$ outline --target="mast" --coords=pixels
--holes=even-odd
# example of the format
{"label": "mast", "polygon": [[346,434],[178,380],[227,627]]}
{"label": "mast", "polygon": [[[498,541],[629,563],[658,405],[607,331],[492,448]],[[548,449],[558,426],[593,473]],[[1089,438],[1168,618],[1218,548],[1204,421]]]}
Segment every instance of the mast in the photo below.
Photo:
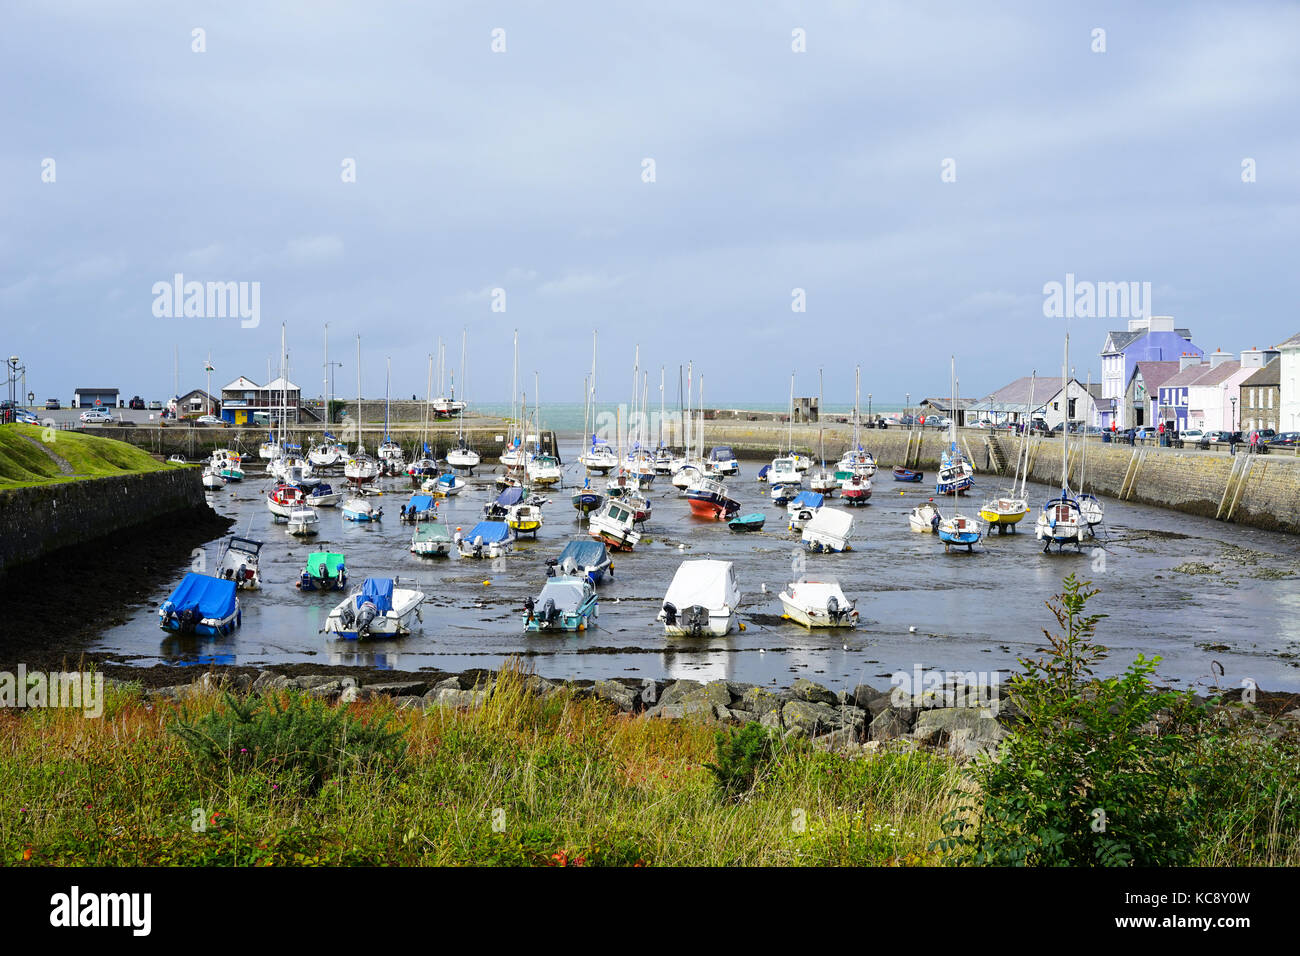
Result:
{"label": "mast", "polygon": [[664,408],[665,367],[661,365],[661,380],[659,389],[661,402],[660,415],[658,431],[658,444],[660,449],[664,449],[663,434]]}
{"label": "mast", "polygon": [[324,369],[323,392],[325,403],[325,415],[327,427],[329,420],[329,404],[330,400],[329,391],[329,371],[328,348],[328,322],[324,324]]}
{"label": "mast", "polygon": [[362,426],[362,397],[360,350],[360,336],[359,333],[356,337],[357,367],[357,413],[356,417],[357,437],[357,454],[361,454],[364,450]]}
{"label": "mast", "polygon": [[[427,356],[428,360],[426,388],[426,407],[424,411],[424,420],[421,440],[422,446],[427,447],[428,428],[431,400],[433,369],[433,357],[431,353]],[[424,448],[422,448],[420,457],[424,457]]]}
{"label": "mast", "polygon": [[787,454],[793,456],[794,452],[793,445],[792,431],[793,421],[793,404],[795,384],[795,374],[792,370],[790,390],[787,436]]}
{"label": "mast", "polygon": [[391,439],[390,432],[390,403],[391,397],[390,393],[391,377],[391,357],[388,357],[386,368],[386,398],[384,428],[384,441],[388,443]]}
{"label": "mast", "polygon": [[819,454],[821,469],[825,470],[824,441],[824,430],[822,410],[822,404],[824,393],[823,368],[819,367]]}
{"label": "mast", "polygon": [[855,391],[854,414],[854,435],[853,442],[854,446],[853,451],[856,453],[860,448],[859,423],[860,383],[860,365],[855,367]]}
{"label": "mast", "polygon": [[691,412],[693,361],[688,362],[686,377],[686,392],[684,422],[684,432],[683,436],[685,451],[685,456],[689,462],[691,455],[692,419]]}
{"label": "mast", "polygon": [[[1021,438],[1017,461],[1017,469],[1020,479],[1020,496],[1024,499],[1027,479],[1028,461],[1029,457],[1028,438],[1029,429],[1027,425],[1021,429]],[[1029,413],[1032,420],[1033,403],[1036,381],[1036,369],[1031,376],[1031,386],[1029,404]],[[1020,472],[1022,454],[1024,459],[1023,472]],[[1015,494],[1015,483],[1013,479],[1012,493]]]}
{"label": "mast", "polygon": [[467,361],[467,327],[463,327],[462,334],[462,348],[461,367],[460,371],[462,376],[462,408],[457,414],[458,422],[457,435],[458,445],[464,445],[463,432],[464,414],[467,408],[467,404],[464,397],[467,393],[466,365]]}

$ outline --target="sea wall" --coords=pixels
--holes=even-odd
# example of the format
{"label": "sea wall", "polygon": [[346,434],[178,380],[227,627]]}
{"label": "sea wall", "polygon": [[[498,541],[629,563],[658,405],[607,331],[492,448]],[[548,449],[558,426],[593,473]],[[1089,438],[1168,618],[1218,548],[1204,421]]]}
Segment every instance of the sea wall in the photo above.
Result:
{"label": "sea wall", "polygon": [[[105,563],[113,561],[113,536],[134,526],[176,513],[200,511],[211,514],[210,506],[205,501],[200,469],[176,467],[165,471],[53,483],[40,486],[0,491],[0,575],[13,566],[37,560],[60,548],[89,544],[102,551]],[[81,586],[95,587],[95,581],[86,581]]]}

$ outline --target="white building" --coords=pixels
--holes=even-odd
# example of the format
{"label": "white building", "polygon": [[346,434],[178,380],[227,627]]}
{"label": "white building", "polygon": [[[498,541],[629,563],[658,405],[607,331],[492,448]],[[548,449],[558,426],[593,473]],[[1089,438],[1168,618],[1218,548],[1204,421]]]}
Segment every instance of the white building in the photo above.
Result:
{"label": "white building", "polygon": [[[1049,427],[1053,428],[1062,422],[1067,414],[1072,423],[1094,427],[1102,425],[1101,406],[1102,385],[1093,383],[1090,391],[1085,385],[1076,379],[1071,379],[1065,388],[1060,387],[1058,378],[1052,383],[1057,386],[1043,405],[1043,417]],[[1110,401],[1105,401],[1105,409],[1110,410]],[[1065,404],[1068,395],[1068,408]]]}
{"label": "white building", "polygon": [[1296,389],[1300,381],[1300,332],[1277,346],[1280,353],[1280,409],[1278,431],[1300,431],[1300,390]]}
{"label": "white building", "polygon": [[1188,405],[1187,422],[1190,429],[1239,431],[1240,384],[1258,370],[1254,367],[1243,367],[1234,354],[1219,350],[1206,356],[1208,361],[1205,372],[1188,386]]}

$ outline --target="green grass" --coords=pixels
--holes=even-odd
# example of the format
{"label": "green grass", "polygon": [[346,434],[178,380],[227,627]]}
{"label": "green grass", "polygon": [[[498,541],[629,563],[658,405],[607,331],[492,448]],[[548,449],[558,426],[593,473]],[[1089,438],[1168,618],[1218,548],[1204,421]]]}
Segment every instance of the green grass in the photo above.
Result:
{"label": "green grass", "polygon": [[[149,472],[173,467],[158,461],[141,449],[122,441],[62,430],[47,430],[42,427],[12,424],[0,427],[0,489],[33,486],[88,477],[100,477]],[[74,469],[75,475],[62,475],[55,461],[20,436],[31,438],[65,460]]]}

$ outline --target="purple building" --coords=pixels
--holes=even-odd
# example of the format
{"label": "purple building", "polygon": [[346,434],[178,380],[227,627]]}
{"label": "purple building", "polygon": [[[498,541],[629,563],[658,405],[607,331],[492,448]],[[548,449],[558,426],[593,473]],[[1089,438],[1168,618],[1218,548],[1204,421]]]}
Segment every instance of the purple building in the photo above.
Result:
{"label": "purple building", "polygon": [[1196,356],[1198,362],[1204,354],[1202,349],[1192,344],[1190,330],[1175,328],[1173,316],[1154,316],[1129,320],[1127,330],[1109,332],[1101,353],[1102,375],[1102,394],[1098,403],[1103,427],[1109,429],[1113,421],[1121,429],[1135,425],[1131,408],[1125,401],[1125,393],[1139,362],[1155,362],[1178,361],[1184,356]]}

